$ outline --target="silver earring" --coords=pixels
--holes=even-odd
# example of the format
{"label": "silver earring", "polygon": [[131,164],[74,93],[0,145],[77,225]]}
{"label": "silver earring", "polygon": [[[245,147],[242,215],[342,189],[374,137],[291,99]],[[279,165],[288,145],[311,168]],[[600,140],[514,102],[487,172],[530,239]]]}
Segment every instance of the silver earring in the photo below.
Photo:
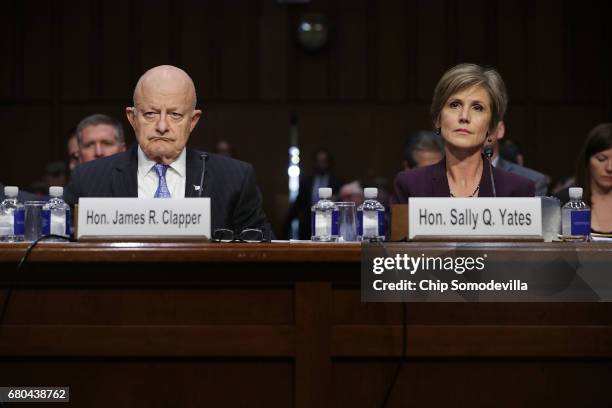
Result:
{"label": "silver earring", "polygon": [[436,127],[435,133],[436,135],[440,135],[441,133],[441,129],[439,126],[437,129]]}

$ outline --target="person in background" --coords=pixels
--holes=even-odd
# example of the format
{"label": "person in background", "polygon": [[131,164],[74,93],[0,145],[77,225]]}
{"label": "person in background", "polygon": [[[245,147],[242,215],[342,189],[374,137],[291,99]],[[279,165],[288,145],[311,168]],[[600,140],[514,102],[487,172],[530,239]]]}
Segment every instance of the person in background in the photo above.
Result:
{"label": "person in background", "polygon": [[215,153],[221,155],[228,157],[233,157],[233,150],[231,144],[226,140],[218,140],[215,145]]}
{"label": "person in background", "polygon": [[93,114],[81,120],[77,127],[76,131],[79,150],[79,163],[85,163],[103,157],[107,157],[126,150],[123,127],[119,121],[109,116],[102,114]]}
{"label": "person in background", "polygon": [[487,145],[491,147],[492,151],[491,163],[497,168],[522,176],[531,180],[535,183],[536,189],[536,196],[546,196],[550,182],[549,177],[535,170],[523,166],[517,163],[519,160],[522,161],[522,155],[517,152],[517,162],[508,161],[500,155],[500,141],[504,138],[506,130],[504,122],[500,121],[495,130],[487,139]]}
{"label": "person in background", "polygon": [[68,180],[68,173],[65,161],[55,161],[48,164],[46,168],[45,175],[43,176],[43,180],[47,186],[65,186]]}
{"label": "person in background", "polygon": [[517,143],[509,139],[505,139],[499,145],[499,156],[505,160],[519,165],[524,167],[524,158]]}
{"label": "person in background", "polygon": [[78,140],[77,136],[76,127],[73,127],[68,134],[67,144],[68,162],[68,168],[71,173],[75,167],[79,164],[79,151]]}
{"label": "person in background", "polygon": [[441,136],[432,131],[424,130],[420,130],[411,135],[407,140],[404,151],[404,162],[403,160],[404,169],[411,169],[431,165],[439,162],[444,156],[444,151],[443,142]]}
{"label": "person in background", "polygon": [[356,207],[362,204],[364,200],[364,196],[363,189],[359,181],[356,180],[349,183],[343,185],[339,190],[338,196],[338,200],[342,202],[354,202]]}
{"label": "person in background", "polygon": [[430,114],[436,133],[441,135],[444,140],[445,158],[436,164],[400,172],[395,179],[392,203],[406,203],[410,197],[490,197],[494,195],[491,179],[494,178],[496,195],[500,197],[525,196],[534,196],[536,185],[530,180],[494,167],[490,167],[488,159],[483,155],[482,150],[487,138],[495,129],[504,116],[507,104],[507,97],[505,85],[499,73],[493,69],[473,64],[460,64],[447,71],[439,81],[434,91]]}
{"label": "person in background", "polygon": [[298,195],[289,209],[288,219],[286,225],[286,230],[289,232],[292,220],[298,219],[299,225],[299,239],[308,241],[311,237],[311,228],[310,217],[311,207],[319,200],[318,193],[318,189],[322,187],[331,187],[334,194],[336,194],[342,184],[332,173],[333,162],[333,158],[328,150],[320,149],[313,154],[314,176],[300,176],[299,191]]}
{"label": "person in background", "polygon": [[[583,201],[591,207],[591,231],[597,233],[612,234],[612,123],[603,123],[594,127],[589,133],[582,147],[577,161],[575,175],[575,185],[583,188]],[[564,189],[556,195],[564,205],[569,199],[569,189]]]}
{"label": "person in background", "polygon": [[45,168],[45,172],[41,179],[31,182],[27,188],[30,192],[34,194],[38,199],[45,200],[48,198],[49,188],[51,186],[65,186],[68,180],[68,176],[69,176],[66,163],[62,160],[49,162]]}

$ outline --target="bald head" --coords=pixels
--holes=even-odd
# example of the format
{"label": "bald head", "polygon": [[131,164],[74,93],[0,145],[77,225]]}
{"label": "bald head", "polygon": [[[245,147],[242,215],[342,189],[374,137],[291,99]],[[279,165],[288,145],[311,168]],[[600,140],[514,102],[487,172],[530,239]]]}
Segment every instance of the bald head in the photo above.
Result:
{"label": "bald head", "polygon": [[181,95],[185,98],[185,102],[195,110],[197,99],[194,83],[188,74],[180,68],[169,65],[162,65],[150,69],[143,74],[139,79],[134,90],[133,99],[134,106],[138,106],[144,95],[152,91],[168,95]]}
{"label": "bald head", "polygon": [[176,67],[166,65],[153,68],[142,75],[135,88],[133,97],[134,107],[126,107],[126,115],[134,130],[139,146],[148,158],[159,163],[170,164],[175,161],[184,149],[191,133],[198,122],[202,112],[196,109],[196,94],[193,82],[186,72]]}

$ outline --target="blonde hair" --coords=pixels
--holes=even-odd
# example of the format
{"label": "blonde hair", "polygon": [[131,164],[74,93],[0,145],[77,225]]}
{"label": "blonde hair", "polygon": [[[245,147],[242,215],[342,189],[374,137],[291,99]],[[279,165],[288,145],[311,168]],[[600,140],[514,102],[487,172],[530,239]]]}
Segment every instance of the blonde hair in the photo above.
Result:
{"label": "blonde hair", "polygon": [[476,86],[482,86],[487,92],[491,100],[491,120],[489,124],[489,131],[493,131],[497,125],[504,117],[508,101],[508,98],[504,82],[499,73],[494,69],[490,67],[484,67],[476,64],[465,63],[454,66],[444,73],[434,90],[430,113],[432,121],[435,127],[441,112],[448,99],[454,94],[462,90]]}

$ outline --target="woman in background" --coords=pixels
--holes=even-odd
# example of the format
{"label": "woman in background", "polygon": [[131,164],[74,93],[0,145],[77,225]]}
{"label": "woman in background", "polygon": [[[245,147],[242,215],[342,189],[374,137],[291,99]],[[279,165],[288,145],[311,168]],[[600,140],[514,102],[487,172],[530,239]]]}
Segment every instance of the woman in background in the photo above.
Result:
{"label": "woman in background", "polygon": [[488,159],[482,153],[483,146],[504,115],[507,104],[507,96],[504,82],[496,70],[473,64],[460,64],[447,71],[441,78],[434,91],[430,114],[436,133],[440,134],[444,140],[445,158],[436,164],[401,172],[396,176],[392,203],[406,203],[409,197],[488,197],[535,196],[535,187],[533,182],[527,179],[490,166]]}
{"label": "woman in background", "polygon": [[[591,231],[597,233],[612,234],[612,123],[602,123],[593,128],[589,133],[580,153],[577,163],[575,177],[575,185],[583,188],[583,201],[591,207]],[[564,203],[569,200],[568,188],[556,195]]]}

